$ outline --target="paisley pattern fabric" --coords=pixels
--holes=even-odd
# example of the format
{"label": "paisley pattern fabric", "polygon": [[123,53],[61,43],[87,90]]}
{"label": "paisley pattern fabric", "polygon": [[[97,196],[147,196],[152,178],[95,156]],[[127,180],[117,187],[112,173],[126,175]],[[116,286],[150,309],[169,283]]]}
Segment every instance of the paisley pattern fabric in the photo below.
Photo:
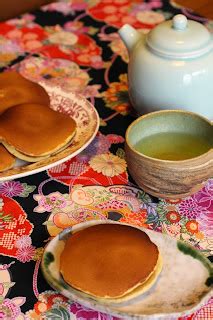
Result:
{"label": "paisley pattern fabric", "polygon": [[[27,319],[88,319],[115,320],[115,317],[92,310],[66,298],[51,289],[44,279],[39,267],[44,248],[48,241],[68,226],[92,219],[111,219],[150,228],[190,243],[211,259],[213,252],[213,179],[209,180],[202,190],[190,197],[176,200],[156,199],[140,190],[128,174],[124,149],[124,137],[126,128],[134,119],[134,112],[128,99],[127,70],[128,56],[127,51],[119,37],[117,31],[124,23],[129,23],[146,33],[159,23],[170,18],[177,13],[183,12],[192,19],[200,21],[213,31],[213,22],[198,16],[184,8],[177,7],[174,1],[148,0],[73,0],[56,2],[42,7],[37,11],[0,23],[0,67],[2,72],[8,69],[16,69],[28,79],[61,86],[64,90],[80,93],[92,102],[99,113],[101,126],[97,135],[91,144],[80,154],[68,161],[43,172],[23,178],[0,183],[0,319],[16,320]],[[213,311],[211,300],[198,311],[185,319],[212,319]]]}

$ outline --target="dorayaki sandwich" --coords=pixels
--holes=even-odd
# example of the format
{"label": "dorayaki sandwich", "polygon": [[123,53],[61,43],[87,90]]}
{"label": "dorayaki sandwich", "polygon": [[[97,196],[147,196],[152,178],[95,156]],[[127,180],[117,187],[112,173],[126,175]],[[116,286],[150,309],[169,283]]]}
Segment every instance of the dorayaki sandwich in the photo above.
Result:
{"label": "dorayaki sandwich", "polygon": [[60,271],[65,281],[72,287],[102,302],[114,302],[112,303],[127,301],[140,295],[152,287],[161,272],[162,266],[162,260],[158,248],[150,239],[146,233],[136,228],[129,226],[117,224],[101,224],[92,226],[75,233],[66,241],[64,250],[61,255],[60,262]]}
{"label": "dorayaki sandwich", "polygon": [[76,122],[70,117],[62,113],[55,111],[48,107],[38,104],[22,104],[9,108],[0,115],[0,141],[8,150],[12,154],[18,158],[32,162],[41,160],[61,150],[69,144],[75,133],[76,129]]}
{"label": "dorayaki sandwich", "polygon": [[50,99],[48,94],[44,88],[38,84],[26,79],[21,75],[15,71],[8,71],[0,74],[0,142],[1,146],[0,151],[0,171],[4,171],[10,169],[15,164],[15,157],[30,162],[35,162],[40,161],[65,149],[70,143],[76,132],[76,122],[69,116],[53,110],[50,107]]}
{"label": "dorayaki sandwich", "polygon": [[0,114],[9,108],[14,107],[12,106],[28,103],[33,103],[40,104],[48,106],[50,105],[50,100],[48,94],[42,86],[23,77],[22,75],[15,71],[8,71],[0,74]]}

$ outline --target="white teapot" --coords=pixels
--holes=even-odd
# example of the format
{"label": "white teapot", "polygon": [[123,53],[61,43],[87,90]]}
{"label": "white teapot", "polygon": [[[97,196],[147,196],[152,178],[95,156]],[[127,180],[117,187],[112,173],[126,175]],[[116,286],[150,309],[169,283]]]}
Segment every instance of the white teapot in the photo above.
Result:
{"label": "white teapot", "polygon": [[213,119],[213,38],[210,32],[200,23],[187,19],[184,15],[178,14],[171,20],[163,22],[150,31],[146,36],[127,24],[119,30],[119,34],[127,48],[129,53],[128,78],[130,100],[139,115],[156,110],[169,109],[183,109],[198,113],[210,119]]}

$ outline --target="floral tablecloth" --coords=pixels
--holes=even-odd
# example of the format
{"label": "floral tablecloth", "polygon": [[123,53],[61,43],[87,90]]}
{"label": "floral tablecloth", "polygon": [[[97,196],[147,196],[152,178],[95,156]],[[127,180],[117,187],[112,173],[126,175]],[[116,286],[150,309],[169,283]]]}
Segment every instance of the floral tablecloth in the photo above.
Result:
{"label": "floral tablecloth", "polygon": [[[39,266],[44,247],[51,238],[66,227],[84,221],[94,219],[112,219],[150,228],[188,242],[200,250],[210,259],[213,252],[213,179],[209,180],[205,187],[199,192],[190,197],[173,201],[153,198],[137,188],[128,173],[123,146],[125,130],[134,119],[127,91],[127,69],[128,57],[127,52],[116,31],[126,22],[146,33],[157,24],[172,17],[176,13],[184,12],[189,18],[202,22],[212,31],[213,23],[183,8],[177,6],[174,1],[152,0],[148,1],[130,0],[75,0],[54,3],[43,7],[34,12],[0,23],[0,63],[1,71],[14,68],[30,79],[59,85],[63,88],[82,94],[94,104],[100,116],[100,129],[94,141],[81,153],[67,162],[40,173],[19,179],[0,183],[0,319],[116,319],[111,316],[89,309],[56,293],[48,286],[41,273]],[[185,319],[213,319],[213,298],[198,311]]]}

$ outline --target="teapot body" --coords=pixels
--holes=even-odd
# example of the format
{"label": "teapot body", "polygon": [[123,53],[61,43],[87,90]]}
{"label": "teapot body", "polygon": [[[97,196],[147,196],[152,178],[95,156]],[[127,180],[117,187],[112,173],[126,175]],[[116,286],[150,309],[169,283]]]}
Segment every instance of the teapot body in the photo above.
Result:
{"label": "teapot body", "polygon": [[136,111],[139,115],[149,112],[166,109],[183,109],[189,111],[195,112],[211,120],[213,119],[213,51],[207,53],[200,57],[187,59],[169,59],[154,53],[147,47],[145,39],[140,39],[130,54],[130,61],[128,67],[128,76],[129,94],[131,102]]}

